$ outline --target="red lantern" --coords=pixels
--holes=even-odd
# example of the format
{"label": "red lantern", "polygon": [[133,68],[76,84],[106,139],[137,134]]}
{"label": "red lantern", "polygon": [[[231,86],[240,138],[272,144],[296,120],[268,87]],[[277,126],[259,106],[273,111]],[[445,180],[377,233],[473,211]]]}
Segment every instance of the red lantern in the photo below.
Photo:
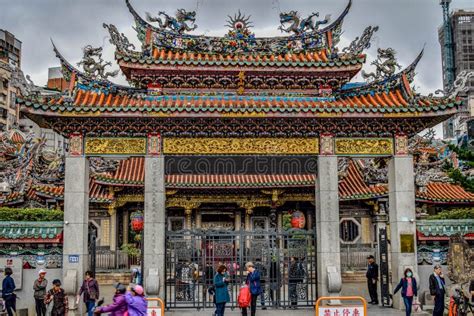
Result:
{"label": "red lantern", "polygon": [[130,216],[131,222],[131,226],[133,231],[138,232],[142,231],[144,227],[144,218],[142,212],[136,211],[137,212],[133,212]]}
{"label": "red lantern", "polygon": [[303,229],[305,226],[305,216],[303,212],[300,211],[296,211],[292,213],[291,222],[292,229],[293,228]]}

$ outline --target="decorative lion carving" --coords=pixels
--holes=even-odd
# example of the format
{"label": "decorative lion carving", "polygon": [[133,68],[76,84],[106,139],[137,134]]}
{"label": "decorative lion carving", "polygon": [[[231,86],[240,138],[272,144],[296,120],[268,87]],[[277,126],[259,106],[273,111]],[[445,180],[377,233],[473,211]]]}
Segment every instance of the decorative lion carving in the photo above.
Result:
{"label": "decorative lion carving", "polygon": [[400,69],[401,65],[397,61],[395,57],[396,53],[394,49],[390,48],[384,49],[380,48],[377,50],[378,54],[377,59],[370,64],[376,67],[376,72],[367,73],[364,71],[362,71],[362,78],[373,81],[381,80],[389,77],[395,74],[396,68]]}
{"label": "decorative lion carving", "polygon": [[[319,17],[319,12],[314,13],[310,14],[307,18],[301,19],[297,11],[291,11],[286,13],[280,13],[280,22],[281,24],[278,29],[283,32],[289,33],[293,33],[297,35],[301,34],[307,31],[317,31],[320,25],[329,23],[330,15],[326,15],[324,19],[320,21],[313,22],[313,17]],[[290,24],[289,26],[285,28],[286,24]]]}
{"label": "decorative lion carving", "polygon": [[113,65],[109,62],[105,62],[102,58],[102,47],[95,48],[90,45],[83,48],[83,59],[76,65],[82,66],[85,73],[90,76],[94,79],[105,80],[109,77],[114,77],[118,74],[118,70],[110,72],[105,72],[105,67]]}
{"label": "decorative lion carving", "polygon": [[[158,12],[158,16],[156,17],[151,16],[151,14],[147,12],[146,14],[148,22],[157,22],[161,30],[166,30],[174,32],[181,34],[195,30],[198,27],[195,23],[196,15],[196,11],[187,11],[184,9],[178,9],[176,13],[176,17],[171,17],[166,13],[162,11]],[[165,18],[159,18],[160,15]],[[186,22],[190,22],[190,25]]]}

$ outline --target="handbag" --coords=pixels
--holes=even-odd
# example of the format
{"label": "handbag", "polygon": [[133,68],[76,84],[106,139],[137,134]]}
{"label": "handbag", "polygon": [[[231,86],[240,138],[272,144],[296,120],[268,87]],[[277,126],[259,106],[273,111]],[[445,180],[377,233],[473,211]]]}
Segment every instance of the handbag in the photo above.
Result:
{"label": "handbag", "polygon": [[250,289],[248,285],[245,285],[241,287],[238,295],[238,303],[239,307],[244,308],[246,308],[250,306],[251,302],[251,296]]}
{"label": "handbag", "polygon": [[97,291],[95,291],[95,289],[92,291],[90,290],[89,283],[88,281],[85,281],[86,283],[87,292],[90,300],[94,300],[98,299]]}

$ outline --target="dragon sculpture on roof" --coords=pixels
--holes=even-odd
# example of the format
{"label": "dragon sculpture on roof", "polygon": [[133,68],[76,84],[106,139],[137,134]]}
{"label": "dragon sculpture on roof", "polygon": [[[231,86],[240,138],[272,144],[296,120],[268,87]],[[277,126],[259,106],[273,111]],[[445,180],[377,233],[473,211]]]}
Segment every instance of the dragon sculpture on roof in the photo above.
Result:
{"label": "dragon sculpture on roof", "polygon": [[385,49],[380,48],[377,50],[378,54],[377,59],[370,64],[376,67],[376,72],[367,73],[364,71],[361,72],[363,78],[370,81],[376,81],[385,79],[390,77],[394,75],[397,68],[401,70],[401,65],[397,61],[395,57],[396,52],[393,48],[389,48]]}
{"label": "dragon sculpture on roof", "polygon": [[107,72],[105,71],[105,67],[113,65],[111,62],[105,62],[102,58],[102,47],[95,48],[90,45],[83,48],[83,57],[81,61],[76,65],[83,66],[84,73],[95,79],[102,80],[107,80],[108,77],[114,77],[118,74],[118,70]]}
{"label": "dragon sculpture on roof", "polygon": [[[312,31],[318,31],[320,25],[327,24],[329,21],[331,15],[327,14],[323,20],[313,22],[314,17],[319,17],[319,12],[314,12],[307,17],[302,19],[297,11],[293,10],[289,12],[284,12],[280,13],[280,22],[281,24],[278,29],[283,32],[288,33],[294,33],[295,35],[299,35],[305,32]],[[289,26],[285,28],[286,24],[290,24]]]}
{"label": "dragon sculpture on roof", "polygon": [[[157,22],[160,29],[164,31],[165,30],[180,34],[184,34],[185,32],[189,32],[194,30],[198,27],[195,23],[196,17],[196,11],[187,11],[184,9],[178,9],[174,17],[172,17],[163,11],[158,12],[158,16],[154,17],[148,12],[146,14],[148,22]],[[163,16],[165,18],[160,18],[159,16]],[[189,21],[190,25],[187,25]]]}

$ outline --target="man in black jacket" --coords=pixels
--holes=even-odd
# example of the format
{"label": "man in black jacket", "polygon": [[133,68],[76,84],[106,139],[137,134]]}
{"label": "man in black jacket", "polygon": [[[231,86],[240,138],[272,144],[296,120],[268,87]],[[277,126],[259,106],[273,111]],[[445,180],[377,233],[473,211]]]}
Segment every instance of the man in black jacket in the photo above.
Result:
{"label": "man in black jacket", "polygon": [[367,257],[368,261],[368,266],[366,274],[368,289],[370,296],[371,299],[370,304],[374,304],[375,305],[379,304],[378,299],[377,288],[377,284],[379,271],[378,266],[375,262],[375,257],[371,255]]}
{"label": "man in black jacket", "polygon": [[444,312],[445,304],[445,296],[446,292],[445,285],[445,281],[443,277],[442,270],[440,265],[434,265],[434,273],[430,275],[429,280],[429,285],[430,293],[434,298],[435,305],[433,312],[433,316],[443,316]]}

